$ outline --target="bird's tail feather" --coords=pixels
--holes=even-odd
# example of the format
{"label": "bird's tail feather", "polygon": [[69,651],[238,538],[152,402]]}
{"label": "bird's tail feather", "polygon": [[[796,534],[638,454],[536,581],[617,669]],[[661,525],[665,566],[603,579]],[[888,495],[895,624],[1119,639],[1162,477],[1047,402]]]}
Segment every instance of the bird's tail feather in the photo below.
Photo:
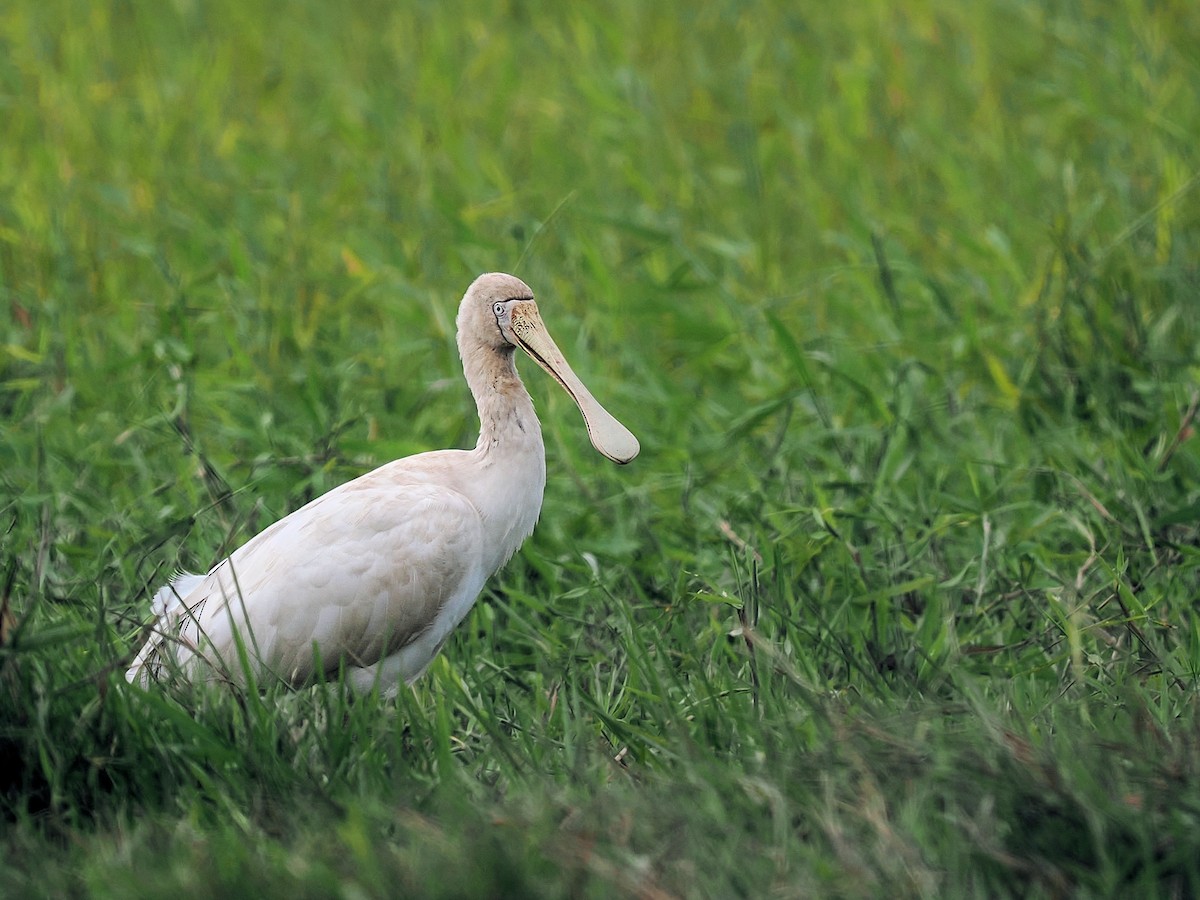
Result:
{"label": "bird's tail feather", "polygon": [[151,627],[151,633],[126,673],[126,680],[132,683],[139,682],[145,687],[163,665],[159,653],[165,641],[171,640],[176,631],[176,623],[189,612],[185,600],[207,576],[180,571],[155,593],[151,608],[155,621]]}
{"label": "bird's tail feather", "polygon": [[152,601],[152,611],[155,616],[161,618],[165,616],[177,614],[185,609],[183,601],[207,576],[180,571],[165,585],[158,590]]}

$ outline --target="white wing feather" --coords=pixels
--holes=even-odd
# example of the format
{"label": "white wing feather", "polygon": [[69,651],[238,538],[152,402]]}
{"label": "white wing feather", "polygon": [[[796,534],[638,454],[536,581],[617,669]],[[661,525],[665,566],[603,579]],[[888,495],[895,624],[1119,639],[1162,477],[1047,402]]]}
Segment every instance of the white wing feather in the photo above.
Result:
{"label": "white wing feather", "polygon": [[[355,684],[368,685],[377,663],[387,662],[383,673],[410,681],[423,671],[455,625],[466,615],[490,573],[485,556],[482,516],[469,499],[455,488],[429,480],[410,461],[403,469],[385,467],[332,490],[264,530],[205,575],[182,574],[155,595],[156,630],[128,671],[127,680],[144,684],[178,672],[188,678],[227,678],[239,683],[246,681],[237,646],[240,639],[257,678],[276,676],[291,684],[303,684],[316,676],[317,657],[324,672],[334,674],[340,665],[369,670],[354,677]],[[418,483],[396,484],[397,475]]]}

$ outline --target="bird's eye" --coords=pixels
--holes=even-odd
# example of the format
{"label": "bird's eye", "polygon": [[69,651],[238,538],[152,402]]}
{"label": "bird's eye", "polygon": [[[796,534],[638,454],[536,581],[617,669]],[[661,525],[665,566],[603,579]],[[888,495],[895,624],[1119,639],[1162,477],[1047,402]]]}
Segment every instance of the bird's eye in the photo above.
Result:
{"label": "bird's eye", "polygon": [[503,316],[505,311],[505,304],[502,302],[495,302],[493,308],[493,310],[496,317],[499,318]]}

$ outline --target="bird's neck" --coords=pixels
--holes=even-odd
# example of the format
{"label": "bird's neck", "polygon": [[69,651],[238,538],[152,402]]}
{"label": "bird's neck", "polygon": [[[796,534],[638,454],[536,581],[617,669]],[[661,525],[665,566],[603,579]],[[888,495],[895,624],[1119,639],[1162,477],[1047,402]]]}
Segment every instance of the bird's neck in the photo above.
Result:
{"label": "bird's neck", "polygon": [[488,534],[482,562],[486,571],[493,572],[507,562],[534,528],[541,507],[546,477],[544,445],[539,424],[530,398],[517,374],[512,351],[498,352],[491,348],[478,348],[473,352],[462,352],[466,378],[476,400],[480,423],[480,434],[473,456],[474,475],[463,488],[480,513]]}
{"label": "bird's neck", "polygon": [[476,402],[480,423],[480,434],[475,451],[483,456],[532,454],[544,466],[544,447],[539,423],[530,397],[517,373],[512,349],[499,352],[490,347],[480,347],[462,352],[465,376]]}

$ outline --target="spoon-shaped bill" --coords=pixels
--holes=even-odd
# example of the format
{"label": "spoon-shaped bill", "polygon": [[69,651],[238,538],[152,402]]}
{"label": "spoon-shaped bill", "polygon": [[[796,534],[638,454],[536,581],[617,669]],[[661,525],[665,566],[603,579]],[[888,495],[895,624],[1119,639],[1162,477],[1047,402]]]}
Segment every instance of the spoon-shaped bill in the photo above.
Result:
{"label": "spoon-shaped bill", "polygon": [[616,419],[604,409],[574,373],[545,328],[536,305],[532,300],[515,303],[511,312],[511,330],[518,344],[544,369],[553,376],[575,401],[583,417],[592,445],[602,454],[619,464],[626,464],[638,455],[640,447],[636,437]]}

